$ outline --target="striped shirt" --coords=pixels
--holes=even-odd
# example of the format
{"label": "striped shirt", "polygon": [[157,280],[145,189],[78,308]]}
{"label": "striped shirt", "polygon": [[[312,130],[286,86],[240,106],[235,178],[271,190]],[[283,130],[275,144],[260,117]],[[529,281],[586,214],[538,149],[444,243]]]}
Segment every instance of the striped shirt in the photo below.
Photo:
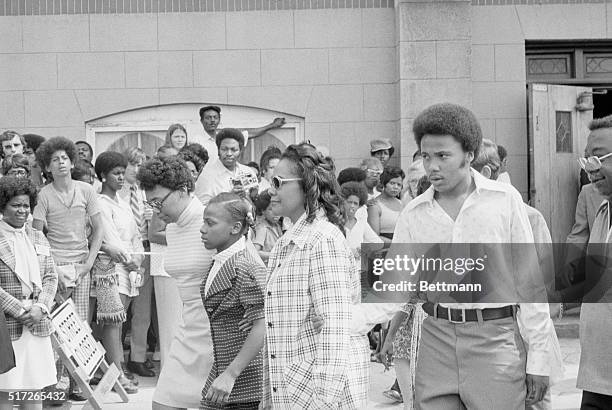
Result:
{"label": "striped shirt", "polygon": [[204,206],[194,195],[189,205],[181,214],[176,222],[167,225],[166,230],[167,247],[164,256],[164,268],[169,275],[175,278],[183,301],[200,299],[200,293],[199,288],[204,274],[208,272],[212,264],[212,257],[215,252],[214,250],[207,250],[202,242],[199,230],[202,225]]}

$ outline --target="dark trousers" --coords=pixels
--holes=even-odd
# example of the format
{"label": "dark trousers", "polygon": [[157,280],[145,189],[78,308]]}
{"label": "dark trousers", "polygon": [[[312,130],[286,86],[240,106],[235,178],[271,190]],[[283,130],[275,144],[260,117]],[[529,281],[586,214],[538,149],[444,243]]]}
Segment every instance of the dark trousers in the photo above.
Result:
{"label": "dark trousers", "polygon": [[612,395],[606,395],[587,391],[583,391],[581,405],[580,410],[612,410]]}

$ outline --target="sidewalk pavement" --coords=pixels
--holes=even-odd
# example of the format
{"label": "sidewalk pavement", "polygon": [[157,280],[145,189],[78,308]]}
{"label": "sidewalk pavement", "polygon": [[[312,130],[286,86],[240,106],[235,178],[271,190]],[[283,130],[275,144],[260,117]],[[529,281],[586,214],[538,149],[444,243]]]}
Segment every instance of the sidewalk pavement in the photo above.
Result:
{"label": "sidewalk pavement", "polygon": [[[566,410],[580,409],[581,391],[576,388],[576,382],[580,353],[579,340],[574,338],[564,338],[560,340],[565,368],[565,372],[562,381],[552,387],[552,397],[553,409]],[[371,368],[369,396],[370,400],[367,409],[394,409],[399,410],[403,409],[402,405],[395,403],[383,396],[382,392],[390,387],[394,383],[395,375],[393,370],[385,372],[383,366],[377,363],[372,363]],[[127,410],[129,409],[146,410],[150,409],[157,378],[139,377],[140,384],[138,393],[129,396],[130,400],[128,403],[121,403],[118,395],[112,392],[107,395],[104,409],[112,410],[117,409]],[[79,410],[83,408],[83,403],[68,403],[62,407],[54,407],[50,409],[72,409]]]}

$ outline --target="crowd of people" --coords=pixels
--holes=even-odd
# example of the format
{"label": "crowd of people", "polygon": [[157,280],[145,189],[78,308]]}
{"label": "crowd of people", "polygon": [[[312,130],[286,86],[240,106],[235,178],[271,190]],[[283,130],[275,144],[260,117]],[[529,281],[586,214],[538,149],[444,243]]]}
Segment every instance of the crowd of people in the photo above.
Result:
{"label": "crowd of people", "polygon": [[[257,130],[218,129],[222,109],[211,105],[198,110],[205,136],[190,137],[182,124],[171,124],[164,143],[151,159],[138,147],[95,154],[90,144],[61,137],[48,138],[7,131],[0,136],[3,157],[0,184],[0,307],[0,329],[6,329],[12,349],[0,348],[0,409],[13,408],[13,391],[38,391],[44,388],[68,389],[72,400],[86,399],[51,348],[49,312],[66,299],[72,299],[78,316],[89,323],[106,350],[107,359],[120,370],[119,382],[129,394],[138,392],[138,377],[156,377],[152,360],[160,360],[160,372],[152,402],[153,409],[366,408],[368,401],[370,362],[395,363],[397,381],[384,394],[409,408],[550,409],[550,384],[559,379],[563,365],[548,303],[529,303],[516,297],[516,303],[447,303],[431,293],[412,292],[403,303],[361,303],[364,292],[371,284],[371,272],[365,269],[373,255],[395,255],[405,243],[532,243],[540,265],[547,263],[542,244],[551,242],[546,222],[539,212],[525,204],[506,173],[506,150],[483,137],[478,121],[469,110],[454,104],[437,104],[422,111],[412,125],[418,149],[407,172],[393,165],[395,148],[389,139],[372,139],[369,152],[357,166],[338,170],[332,157],[308,143],[266,149],[258,163],[239,163],[247,141],[284,124],[282,117]],[[609,304],[596,304],[585,310],[585,322],[595,324],[584,337],[578,387],[584,389],[583,408],[609,409],[612,398]],[[612,152],[612,117],[594,121],[586,156],[580,163],[602,196],[592,221],[582,223],[581,244],[606,242],[609,235],[609,198],[612,194],[612,167],[605,160]],[[42,408],[39,400],[29,407]]]}

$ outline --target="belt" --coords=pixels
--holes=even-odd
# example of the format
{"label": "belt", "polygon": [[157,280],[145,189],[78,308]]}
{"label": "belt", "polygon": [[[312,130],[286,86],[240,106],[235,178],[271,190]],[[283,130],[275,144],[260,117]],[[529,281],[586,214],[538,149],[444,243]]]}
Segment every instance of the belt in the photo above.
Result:
{"label": "belt", "polygon": [[[480,312],[483,321],[499,319],[515,316],[515,305],[510,305],[496,308],[474,309],[458,309],[443,307],[439,305],[435,305],[431,302],[427,302],[423,304],[423,309],[427,314],[436,318],[445,319],[453,323],[475,322],[479,321],[478,312]],[[437,306],[437,312],[434,313],[434,306]]]}

